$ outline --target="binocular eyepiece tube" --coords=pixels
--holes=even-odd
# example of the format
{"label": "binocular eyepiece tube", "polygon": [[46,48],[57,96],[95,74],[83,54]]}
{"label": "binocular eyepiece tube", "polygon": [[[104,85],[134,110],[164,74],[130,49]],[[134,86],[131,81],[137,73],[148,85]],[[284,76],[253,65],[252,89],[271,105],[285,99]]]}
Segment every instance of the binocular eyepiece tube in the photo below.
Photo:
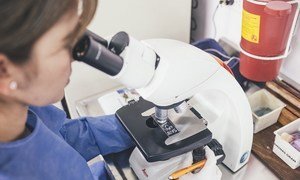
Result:
{"label": "binocular eyepiece tube", "polygon": [[121,70],[123,66],[123,59],[119,56],[108,49],[107,48],[107,41],[93,33],[89,31],[87,31],[79,41],[78,41],[73,49],[72,55],[75,60],[81,61],[107,74],[111,76],[114,76],[118,74]]}

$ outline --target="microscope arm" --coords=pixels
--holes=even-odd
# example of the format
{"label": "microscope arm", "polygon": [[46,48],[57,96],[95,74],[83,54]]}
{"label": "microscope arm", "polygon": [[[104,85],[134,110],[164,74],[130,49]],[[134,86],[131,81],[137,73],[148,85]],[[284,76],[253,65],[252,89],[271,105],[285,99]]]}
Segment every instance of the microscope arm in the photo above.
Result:
{"label": "microscope arm", "polygon": [[232,75],[231,75],[223,69],[221,69],[213,75],[210,79],[204,83],[200,91],[196,94],[193,97],[189,102],[193,108],[199,112],[208,122],[207,126],[213,133],[213,138],[217,139],[222,144],[226,157],[223,163],[227,165],[231,170],[235,172],[248,162],[251,151],[253,132],[253,123],[251,111],[247,98],[241,88]]}

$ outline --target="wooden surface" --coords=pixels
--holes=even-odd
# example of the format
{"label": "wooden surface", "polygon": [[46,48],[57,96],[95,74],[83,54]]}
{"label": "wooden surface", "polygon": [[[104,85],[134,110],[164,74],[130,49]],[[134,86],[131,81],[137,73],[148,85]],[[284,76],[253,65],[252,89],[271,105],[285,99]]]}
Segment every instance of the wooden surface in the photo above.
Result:
{"label": "wooden surface", "polygon": [[258,133],[254,134],[253,141],[252,151],[269,169],[281,179],[288,180],[300,180],[300,167],[294,170],[291,168],[272,151],[274,142],[275,136],[273,132],[278,129],[287,124],[300,117],[300,109],[299,111],[300,103],[299,96],[297,96],[299,92],[294,92],[286,90],[280,83],[273,81],[275,82],[266,82],[266,89],[274,95],[283,101],[287,105],[282,111],[279,118],[277,123],[273,125]]}
{"label": "wooden surface", "polygon": [[272,93],[276,95],[282,100],[288,103],[289,106],[291,106],[298,111],[300,110],[300,98],[299,98],[281,86],[275,82],[267,82],[266,84],[266,88]]}
{"label": "wooden surface", "polygon": [[252,150],[253,153],[279,178],[285,180],[299,180],[300,178],[300,167],[294,170],[290,167],[274,153],[273,152],[272,150],[275,136],[274,136],[273,132],[281,127],[282,126],[279,122],[258,133],[254,135]]}

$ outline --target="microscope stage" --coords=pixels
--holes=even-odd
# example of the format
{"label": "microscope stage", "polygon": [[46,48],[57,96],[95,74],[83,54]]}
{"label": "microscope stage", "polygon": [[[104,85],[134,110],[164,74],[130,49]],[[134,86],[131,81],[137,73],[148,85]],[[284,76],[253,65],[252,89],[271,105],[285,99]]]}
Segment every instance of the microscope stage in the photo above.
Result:
{"label": "microscope stage", "polygon": [[[198,118],[189,108],[184,114],[178,114],[173,110],[169,110],[169,120],[168,126],[173,123],[180,133],[175,133],[171,136],[160,127],[154,119],[150,109],[156,107],[152,103],[140,98],[140,100],[123,107],[116,112],[116,116],[135,142],[137,146],[148,162],[163,161],[193,150],[209,143],[212,138],[212,134],[206,127],[202,119]],[[144,112],[150,112],[147,116]]]}

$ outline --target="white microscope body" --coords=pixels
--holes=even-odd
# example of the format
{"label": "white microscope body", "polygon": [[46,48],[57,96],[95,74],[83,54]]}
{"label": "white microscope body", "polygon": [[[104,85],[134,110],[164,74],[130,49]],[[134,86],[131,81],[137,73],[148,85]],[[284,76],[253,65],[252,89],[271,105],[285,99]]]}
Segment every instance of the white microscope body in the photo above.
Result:
{"label": "white microscope body", "polygon": [[[164,39],[155,39],[138,41],[121,32],[121,36],[116,36],[117,44],[116,49],[121,52],[116,54],[123,59],[115,58],[117,67],[111,72],[115,74],[110,77],[120,82],[125,86],[136,90],[143,99],[153,103],[156,107],[164,109],[168,108],[173,109],[176,104],[186,101],[188,105],[194,108],[207,122],[207,128],[212,132],[213,138],[217,139],[223,147],[226,157],[223,163],[234,172],[238,170],[248,162],[251,151],[253,134],[253,127],[251,110],[246,96],[242,89],[233,76],[226,70],[209,54],[191,45],[179,41]],[[179,167],[183,165],[186,158],[186,154],[171,158],[170,160],[154,162],[147,162],[139,150],[135,149],[130,158],[132,168],[140,179],[161,179],[168,176],[175,166]],[[101,57],[101,47],[94,46],[96,50],[87,52],[92,62],[87,62],[93,66],[100,61],[98,57]],[[82,50],[86,50],[86,46],[78,46],[78,56],[85,55]],[[188,126],[182,122],[178,134],[182,133],[182,129]],[[145,169],[152,171],[145,176]],[[104,65],[113,61],[104,60]],[[114,47],[109,50],[114,52]],[[98,69],[102,70],[102,65]],[[190,131],[187,127],[185,131]],[[122,44],[123,40],[127,43]],[[122,51],[118,50],[120,46]],[[98,62],[94,61],[95,58]]]}
{"label": "white microscope body", "polygon": [[[159,106],[168,106],[190,98],[189,104],[197,110],[208,122],[207,128],[212,131],[213,137],[222,144],[226,157],[223,163],[234,172],[247,163],[251,152],[253,134],[252,113],[246,96],[242,89],[233,76],[227,71],[209,54],[191,45],[179,41],[164,39],[157,39],[147,40],[140,42],[131,39],[130,44],[121,55],[123,57],[125,65],[121,72],[113,78],[118,80],[126,86],[130,88],[134,88],[144,99],[153,103]],[[155,57],[154,51],[160,58],[160,63],[154,71]],[[143,64],[142,67],[136,64]]]}

